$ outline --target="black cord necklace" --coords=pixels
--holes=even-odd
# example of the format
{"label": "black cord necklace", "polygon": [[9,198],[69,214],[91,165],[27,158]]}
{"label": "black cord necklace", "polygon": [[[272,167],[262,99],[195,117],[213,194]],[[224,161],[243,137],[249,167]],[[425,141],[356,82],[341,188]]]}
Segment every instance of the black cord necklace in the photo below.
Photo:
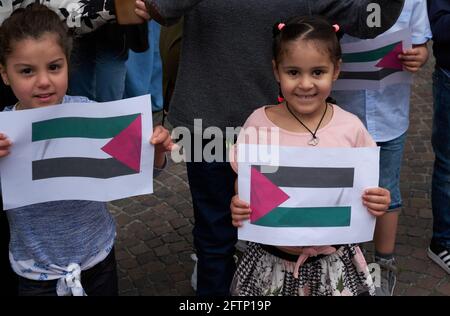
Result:
{"label": "black cord necklace", "polygon": [[308,131],[312,136],[312,137],[308,143],[308,145],[315,146],[319,143],[319,139],[316,135],[317,132],[324,118],[327,111],[328,105],[326,102],[326,106],[322,116],[316,128],[313,133],[294,113],[293,113],[289,106],[287,101],[285,102],[286,106],[286,107],[290,113],[302,126],[308,130]]}

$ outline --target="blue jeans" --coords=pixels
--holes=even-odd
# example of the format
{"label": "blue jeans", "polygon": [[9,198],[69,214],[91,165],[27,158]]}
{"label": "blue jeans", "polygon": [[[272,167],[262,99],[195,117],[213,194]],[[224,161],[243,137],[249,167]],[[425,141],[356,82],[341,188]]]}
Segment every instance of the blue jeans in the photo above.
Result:
{"label": "blue jeans", "polygon": [[128,49],[125,44],[124,34],[120,33],[114,36],[115,29],[110,25],[105,25],[97,30],[74,40],[74,47],[71,58],[71,68],[69,82],[69,94],[84,96],[92,100],[100,102],[105,102],[123,99],[125,83],[126,69],[125,63],[128,57]]}
{"label": "blue jeans", "polygon": [[197,272],[197,296],[226,296],[230,294],[230,286],[236,267],[233,257],[237,240],[237,229],[232,226],[230,206],[231,199],[235,193],[234,186],[236,175],[228,162],[190,162],[186,164],[194,211],[195,224],[193,229],[194,243],[198,259]]}
{"label": "blue jeans", "polygon": [[433,86],[434,108],[432,135],[432,144],[435,155],[435,160],[432,181],[432,199],[433,221],[433,242],[446,247],[450,247],[450,143],[448,139],[450,134],[450,76],[445,73],[441,69],[437,68],[433,74]]}
{"label": "blue jeans", "polygon": [[157,111],[162,110],[163,104],[162,77],[162,67],[159,49],[160,27],[161,26],[154,21],[148,22],[148,31],[149,49],[146,51],[141,53],[137,53],[130,50],[128,59],[126,63],[126,68],[127,68],[125,85],[124,98],[128,98],[147,94],[151,94],[152,110]]}
{"label": "blue jeans", "polygon": [[391,203],[388,211],[397,209],[402,206],[402,202],[400,188],[400,172],[406,136],[406,132],[400,136],[392,140],[384,142],[378,142],[377,145],[380,146],[380,175],[379,186],[389,190],[391,194]]}

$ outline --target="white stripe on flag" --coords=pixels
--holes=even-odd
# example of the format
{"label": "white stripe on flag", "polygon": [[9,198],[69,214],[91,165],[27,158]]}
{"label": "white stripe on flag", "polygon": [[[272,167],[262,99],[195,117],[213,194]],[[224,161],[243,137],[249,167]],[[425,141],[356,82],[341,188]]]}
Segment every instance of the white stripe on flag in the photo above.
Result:
{"label": "white stripe on flag", "polygon": [[352,206],[352,192],[353,188],[302,188],[280,187],[290,198],[278,207],[321,207],[344,206]]}
{"label": "white stripe on flag", "polygon": [[100,149],[111,140],[109,139],[99,139],[77,138],[57,138],[55,139],[33,142],[32,145],[32,161],[36,160],[66,157],[82,157],[103,159],[112,157]]}

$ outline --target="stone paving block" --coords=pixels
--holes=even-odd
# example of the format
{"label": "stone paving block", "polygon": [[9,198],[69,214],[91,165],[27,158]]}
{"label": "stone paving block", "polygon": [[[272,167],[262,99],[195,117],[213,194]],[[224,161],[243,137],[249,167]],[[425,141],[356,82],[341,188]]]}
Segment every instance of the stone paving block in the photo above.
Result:
{"label": "stone paving block", "polygon": [[146,288],[150,287],[151,285],[150,281],[148,279],[147,275],[144,275],[144,277],[142,277],[133,281],[134,286],[139,289]]}
{"label": "stone paving block", "polygon": [[139,291],[139,295],[142,296],[154,296],[159,295],[155,289],[153,287],[149,286],[150,287],[144,287]]}
{"label": "stone paving block", "polygon": [[152,284],[162,284],[170,282],[169,275],[167,272],[162,273],[159,271],[150,271],[152,270],[148,271],[148,277],[150,281],[151,279]]}
{"label": "stone paving block", "polygon": [[167,265],[168,265],[180,262],[179,261],[179,259],[177,255],[171,254],[173,255],[169,255],[160,257],[161,262],[162,262]]}
{"label": "stone paving block", "polygon": [[166,271],[170,274],[176,273],[180,273],[184,274],[184,270],[182,265],[178,264],[171,264],[166,266]]}
{"label": "stone paving block", "polygon": [[446,296],[450,296],[450,283],[448,282],[442,282],[437,289],[438,292]]}
{"label": "stone paving block", "polygon": [[171,226],[175,229],[177,230],[182,227],[186,226],[190,224],[186,219],[182,218],[176,218],[172,220],[170,220],[170,222]]}
{"label": "stone paving block", "polygon": [[154,233],[158,236],[162,236],[162,235],[170,232],[174,229],[171,226],[166,223],[165,224],[154,229]]}
{"label": "stone paving block", "polygon": [[142,269],[147,271],[147,273],[151,271],[152,272],[157,272],[164,271],[166,267],[162,262],[158,261],[153,261],[155,262],[150,262],[142,266]]}
{"label": "stone paving block", "polygon": [[408,296],[425,296],[430,294],[430,291],[422,288],[416,287],[410,287],[405,291],[405,295]]}
{"label": "stone paving block", "polygon": [[149,247],[144,243],[140,243],[139,245],[132,247],[129,248],[130,253],[135,256],[141,255],[149,252],[150,251],[151,251]]}
{"label": "stone paving block", "polygon": [[117,261],[119,268],[127,270],[129,270],[133,268],[138,267],[138,263],[137,262],[134,258],[130,257],[122,260],[117,260]]}
{"label": "stone paving block", "polygon": [[134,232],[135,238],[142,241],[146,241],[154,238],[156,235],[150,230],[149,230],[146,226],[141,229],[137,230],[139,231]]}
{"label": "stone paving block", "polygon": [[177,253],[178,252],[190,249],[191,247],[189,244],[183,241],[182,242],[178,242],[171,244],[168,246],[171,252]]}
{"label": "stone paving block", "polygon": [[[166,235],[162,237],[163,242],[166,243],[172,243],[183,240],[183,238],[177,233],[179,232],[174,232],[172,233],[166,234]],[[173,228],[173,225],[172,226]]]}
{"label": "stone paving block", "polygon": [[133,220],[128,214],[122,213],[115,218],[118,226],[125,226]]}
{"label": "stone paving block", "polygon": [[411,255],[414,259],[415,258],[423,260],[427,260],[429,263],[429,260],[427,254],[427,249],[423,248],[414,248]]}
{"label": "stone paving block", "polygon": [[151,207],[155,206],[160,203],[160,200],[154,196],[152,195],[148,196],[145,196],[145,199],[141,200],[140,203],[146,206]]}
{"label": "stone paving block", "polygon": [[142,254],[136,256],[136,259],[140,266],[150,262],[158,261],[158,257],[154,254],[153,250],[152,250]]}
{"label": "stone paving block", "polygon": [[167,245],[164,245],[154,249],[155,254],[159,257],[169,255],[170,253],[170,251]]}
{"label": "stone paving block", "polygon": [[425,275],[424,276],[423,278],[418,280],[417,282],[417,286],[422,288],[425,289],[430,290],[434,289],[439,282],[440,280],[437,278],[431,276]]}
{"label": "stone paving block", "polygon": [[183,280],[185,281],[178,282],[175,284],[175,288],[178,294],[179,292],[180,294],[178,295],[187,296],[191,296],[195,295],[195,293],[192,288],[189,280]]}
{"label": "stone paving block", "polygon": [[154,238],[154,239],[147,241],[146,240],[146,245],[150,248],[152,249],[159,246],[163,245],[163,243],[161,239],[159,238]]}

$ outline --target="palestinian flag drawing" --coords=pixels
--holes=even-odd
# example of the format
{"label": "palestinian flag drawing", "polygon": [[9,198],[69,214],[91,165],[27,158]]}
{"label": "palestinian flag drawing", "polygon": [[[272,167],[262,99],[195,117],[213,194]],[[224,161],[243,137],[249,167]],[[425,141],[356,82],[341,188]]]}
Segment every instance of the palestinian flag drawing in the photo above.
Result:
{"label": "palestinian flag drawing", "polygon": [[[38,180],[59,177],[83,177],[105,179],[140,173],[140,166],[142,139],[142,116],[139,112],[134,114],[100,118],[78,117],[64,117],[41,121],[32,123],[32,142],[38,144],[35,152],[40,158],[32,161],[32,180]],[[70,154],[60,150],[62,142],[65,146],[73,142],[70,147],[74,149]],[[89,150],[84,150],[87,145]],[[97,147],[98,151],[92,149]],[[82,141],[75,141],[81,139]]]}
{"label": "palestinian flag drawing", "polygon": [[399,83],[411,82],[411,75],[407,72],[403,71],[403,67],[397,56],[405,49],[411,48],[410,34],[409,30],[401,30],[396,32],[379,36],[375,39],[363,40],[352,43],[342,44],[342,62],[341,71],[338,79],[333,86],[334,90],[380,89],[390,84]]}
{"label": "palestinian flag drawing", "polygon": [[149,143],[152,131],[152,116],[149,95],[117,101],[101,103],[70,103],[29,110],[4,112],[0,114],[1,132],[5,133],[13,142],[11,153],[7,157],[0,159],[0,169],[3,201],[6,209],[14,208],[30,204],[58,200],[82,200],[109,201],[136,195],[153,193],[153,168],[154,148]]}
{"label": "palestinian flag drawing", "polygon": [[253,158],[249,160],[242,160],[242,156],[238,157],[238,186],[240,199],[248,202],[252,211],[249,219],[238,232],[240,239],[275,245],[324,245],[367,241],[372,239],[375,220],[363,205],[361,197],[365,188],[378,186],[379,154],[378,148],[313,148],[279,147],[279,157],[259,159],[256,153],[259,149],[259,145],[239,145],[239,155],[243,152],[250,152]]}
{"label": "palestinian flag drawing", "polygon": [[[327,194],[341,195],[344,188],[353,188],[354,168],[325,168],[303,167],[280,167],[273,173],[263,173],[259,171],[264,170],[264,166],[251,166],[251,193],[250,206],[252,210],[251,223],[255,225],[275,227],[331,227],[350,226],[351,212],[351,205],[344,205],[318,206],[324,203],[324,197],[320,189],[330,189]],[[315,189],[316,194],[309,192],[309,200],[302,199],[303,189]],[[313,202],[311,196],[318,200]]]}

